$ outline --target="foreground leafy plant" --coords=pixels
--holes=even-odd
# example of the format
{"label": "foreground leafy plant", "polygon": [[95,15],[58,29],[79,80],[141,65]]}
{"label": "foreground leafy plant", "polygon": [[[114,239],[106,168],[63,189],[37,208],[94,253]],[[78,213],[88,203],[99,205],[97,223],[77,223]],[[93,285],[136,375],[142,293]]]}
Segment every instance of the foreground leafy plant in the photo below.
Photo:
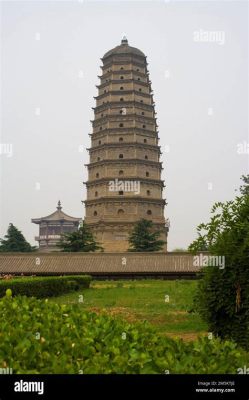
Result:
{"label": "foreground leafy plant", "polygon": [[0,300],[0,311],[1,315],[0,328],[0,366],[12,368],[14,373],[74,373],[95,374],[122,373],[126,374],[145,373],[236,373],[236,369],[249,364],[249,355],[231,342],[221,343],[218,339],[210,340],[203,338],[195,342],[185,343],[180,340],[175,340],[158,336],[152,327],[147,323],[131,325],[121,320],[114,319],[106,315],[99,315],[89,312],[84,312],[78,304],[68,305],[63,305],[41,300],[19,296],[13,298],[9,295]]}

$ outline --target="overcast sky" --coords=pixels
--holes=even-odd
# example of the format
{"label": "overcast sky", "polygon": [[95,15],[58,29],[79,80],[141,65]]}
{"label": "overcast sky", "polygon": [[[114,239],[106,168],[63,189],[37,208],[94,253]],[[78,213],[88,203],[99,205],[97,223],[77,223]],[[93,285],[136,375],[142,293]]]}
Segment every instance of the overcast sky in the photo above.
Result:
{"label": "overcast sky", "polygon": [[240,183],[240,175],[248,173],[249,156],[247,152],[248,140],[248,6],[247,1],[216,2],[140,1],[83,1],[3,1],[1,6],[1,130],[0,165],[1,169],[0,216],[0,238],[4,235],[10,222],[14,223],[33,245],[39,227],[31,223],[31,218],[45,216],[53,212],[60,198],[64,212],[76,217],[84,217],[84,207],[80,202],[87,197],[82,182],[87,179],[87,170],[83,165],[89,161],[86,149],[90,144],[91,120],[93,116],[94,99],[102,57],[105,52],[119,44],[123,35],[127,36],[129,44],[142,50],[147,56],[158,120],[160,141],[164,169],[162,175],[167,185],[164,193],[168,203],[164,215],[170,219],[169,249],[188,246],[195,236],[196,226],[201,222],[208,221],[213,202],[232,199]]}

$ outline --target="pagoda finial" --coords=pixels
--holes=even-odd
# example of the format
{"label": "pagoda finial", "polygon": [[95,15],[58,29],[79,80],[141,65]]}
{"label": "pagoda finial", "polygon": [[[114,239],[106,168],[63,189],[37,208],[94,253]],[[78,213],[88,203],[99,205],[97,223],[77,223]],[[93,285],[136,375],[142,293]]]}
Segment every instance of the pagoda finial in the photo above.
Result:
{"label": "pagoda finial", "polygon": [[128,45],[128,41],[126,37],[127,36],[123,36],[122,41],[121,39],[121,44],[124,45]]}
{"label": "pagoda finial", "polygon": [[58,202],[57,209],[59,212],[62,208],[61,205],[61,201],[59,200]]}

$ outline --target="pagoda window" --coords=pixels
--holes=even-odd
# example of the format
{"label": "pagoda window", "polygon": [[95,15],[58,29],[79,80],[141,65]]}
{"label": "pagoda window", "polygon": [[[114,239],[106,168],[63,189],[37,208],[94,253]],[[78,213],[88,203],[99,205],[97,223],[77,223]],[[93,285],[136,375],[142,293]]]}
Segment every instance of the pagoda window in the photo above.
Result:
{"label": "pagoda window", "polygon": [[102,117],[105,115],[102,113],[101,116]]}
{"label": "pagoda window", "polygon": [[142,92],[142,90],[143,89],[139,88],[139,91]]}
{"label": "pagoda window", "polygon": [[140,81],[140,78],[138,78],[138,81]]}
{"label": "pagoda window", "polygon": [[120,76],[121,81],[123,79],[125,78],[122,76]]}
{"label": "pagoda window", "polygon": [[121,86],[120,89],[121,90],[125,89]]}
{"label": "pagoda window", "polygon": [[143,115],[144,115],[144,112],[140,113]]}
{"label": "pagoda window", "polygon": [[147,128],[146,127],[146,125],[142,125],[143,129]]}
{"label": "pagoda window", "polygon": [[106,90],[104,90],[104,93],[106,93]]}
{"label": "pagoda window", "polygon": [[147,143],[147,139],[144,139],[144,143]]}
{"label": "pagoda window", "polygon": [[99,140],[98,144],[101,145],[101,140]]}
{"label": "pagoda window", "polygon": [[98,195],[98,192],[96,190],[95,192],[95,197],[99,196]]}
{"label": "pagoda window", "polygon": [[149,197],[151,193],[150,190],[147,190],[147,194]]}
{"label": "pagoda window", "polygon": [[94,211],[93,215],[96,216],[97,216],[97,211]]}
{"label": "pagoda window", "polygon": [[124,210],[123,209],[119,209],[118,211],[118,215],[123,215],[124,214]]}
{"label": "pagoda window", "polygon": [[151,210],[147,210],[147,215],[152,215],[152,211]]}
{"label": "pagoda window", "polygon": [[138,72],[139,72],[139,69],[135,70]]}
{"label": "pagoda window", "polygon": [[149,172],[146,172],[146,177],[149,177]]}
{"label": "pagoda window", "polygon": [[122,108],[119,112],[121,115],[123,112]]}
{"label": "pagoda window", "polygon": [[140,103],[143,103],[143,100],[140,100]]}
{"label": "pagoda window", "polygon": [[123,195],[125,193],[123,191],[119,191],[119,195]]}
{"label": "pagoda window", "polygon": [[119,127],[123,127],[124,126],[122,122],[121,124],[120,122]]}
{"label": "pagoda window", "polygon": [[98,129],[102,130],[102,126]]}
{"label": "pagoda window", "polygon": [[97,161],[100,161],[100,157],[97,157]]}
{"label": "pagoda window", "polygon": [[124,174],[123,170],[120,170],[119,172],[119,176],[122,176]]}
{"label": "pagoda window", "polygon": [[96,173],[96,178],[99,178],[99,173]]}
{"label": "pagoda window", "polygon": [[124,99],[122,98],[120,98],[120,101],[124,101]]}
{"label": "pagoda window", "polygon": [[148,159],[148,157],[149,156],[145,155],[145,159]]}
{"label": "pagoda window", "polygon": [[123,142],[123,138],[121,136],[119,139],[119,142]]}
{"label": "pagoda window", "polygon": [[122,159],[123,159],[123,154],[119,154],[119,158]]}
{"label": "pagoda window", "polygon": [[125,68],[121,67],[120,66],[120,70],[123,70]]}

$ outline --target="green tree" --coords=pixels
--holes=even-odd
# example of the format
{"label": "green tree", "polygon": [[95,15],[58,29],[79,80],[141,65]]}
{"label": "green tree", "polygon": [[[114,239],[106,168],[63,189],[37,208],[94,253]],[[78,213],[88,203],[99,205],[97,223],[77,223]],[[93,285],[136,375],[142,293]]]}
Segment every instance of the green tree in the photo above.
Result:
{"label": "green tree", "polygon": [[249,195],[249,174],[247,175],[242,175],[242,176],[241,180],[242,178],[243,183],[240,187],[240,193],[243,195],[247,195],[245,194]]}
{"label": "green tree", "polygon": [[160,231],[156,231],[151,220],[142,219],[135,224],[134,228],[129,237],[129,242],[130,246],[129,251],[134,252],[147,252],[160,251],[165,243],[165,241],[158,239],[161,233]]}
{"label": "green tree", "polygon": [[248,349],[249,347],[249,204],[248,177],[241,177],[244,183],[240,190],[240,195],[233,200],[223,203],[219,202],[214,205],[211,211],[212,216],[210,222],[206,224],[200,224],[197,229],[198,233],[198,238],[189,246],[189,250],[194,253],[203,249],[203,244],[208,249],[211,255],[219,256],[223,256],[225,261],[225,268],[220,268],[209,262],[209,265],[202,270],[202,278],[199,282],[197,293],[195,300],[197,309],[208,324],[209,330],[218,336],[224,339],[232,339],[241,345]]}
{"label": "green tree", "polygon": [[0,252],[30,252],[35,250],[36,248],[35,246],[31,246],[26,240],[20,230],[19,230],[11,223],[10,223],[8,228],[7,233],[4,237],[4,239],[0,239]]}
{"label": "green tree", "polygon": [[63,250],[61,251],[68,252],[94,252],[98,250],[103,250],[101,246],[97,243],[88,225],[83,222],[82,226],[76,231],[62,235],[62,236],[57,246]]}

